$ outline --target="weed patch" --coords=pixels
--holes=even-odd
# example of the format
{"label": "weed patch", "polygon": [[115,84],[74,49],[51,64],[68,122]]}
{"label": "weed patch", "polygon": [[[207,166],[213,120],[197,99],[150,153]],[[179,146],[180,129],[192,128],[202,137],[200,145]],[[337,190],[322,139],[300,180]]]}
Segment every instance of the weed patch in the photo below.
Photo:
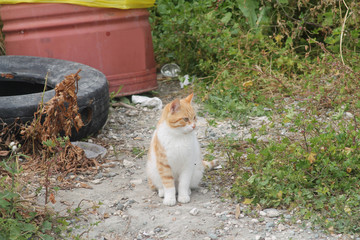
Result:
{"label": "weed patch", "polygon": [[[359,78],[360,63],[359,52],[359,4],[355,1],[264,1],[260,0],[238,1],[187,1],[183,0],[165,1],[160,0],[152,11],[151,19],[154,44],[157,60],[161,64],[176,62],[182,68],[182,74],[197,75],[194,85],[198,97],[204,104],[206,111],[219,118],[231,118],[245,124],[249,116],[268,115],[272,120],[272,124],[263,126],[244,142],[227,139],[214,144],[228,155],[228,175],[224,174],[225,182],[232,182],[231,194],[242,202],[253,206],[287,208],[293,210],[301,217],[318,224],[332,232],[360,232],[359,191],[359,116],[360,99]],[[266,137],[268,141],[262,142],[260,137]]]}

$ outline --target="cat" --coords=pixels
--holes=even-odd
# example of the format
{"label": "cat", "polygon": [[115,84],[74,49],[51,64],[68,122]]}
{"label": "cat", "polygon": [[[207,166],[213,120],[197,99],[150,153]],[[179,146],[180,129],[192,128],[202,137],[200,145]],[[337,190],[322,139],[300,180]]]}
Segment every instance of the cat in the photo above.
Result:
{"label": "cat", "polygon": [[146,169],[148,178],[148,182],[152,190],[157,189],[159,197],[163,197],[163,204],[170,206],[176,205],[176,191],[178,194],[177,201],[181,203],[188,203],[190,200],[191,188],[196,188],[202,179],[204,168],[213,168],[217,161],[208,162],[203,161],[198,140],[196,134],[196,114],[192,106],[193,93],[183,99],[175,99],[164,107],[162,114],[152,138],[148,154],[148,160]]}

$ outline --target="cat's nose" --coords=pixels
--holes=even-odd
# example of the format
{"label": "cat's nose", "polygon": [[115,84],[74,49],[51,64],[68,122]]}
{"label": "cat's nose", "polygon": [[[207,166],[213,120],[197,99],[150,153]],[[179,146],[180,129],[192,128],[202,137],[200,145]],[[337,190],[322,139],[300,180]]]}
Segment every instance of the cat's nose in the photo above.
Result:
{"label": "cat's nose", "polygon": [[193,124],[192,127],[194,130],[196,128],[196,124]]}

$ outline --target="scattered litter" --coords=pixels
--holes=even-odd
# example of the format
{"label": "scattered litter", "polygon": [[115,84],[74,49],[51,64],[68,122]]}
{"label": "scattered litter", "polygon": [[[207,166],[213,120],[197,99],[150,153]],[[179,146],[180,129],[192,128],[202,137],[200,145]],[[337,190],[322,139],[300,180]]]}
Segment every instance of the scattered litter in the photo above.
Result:
{"label": "scattered litter", "polygon": [[85,154],[87,158],[97,158],[99,155],[102,158],[106,155],[107,151],[105,148],[99,145],[92,143],[86,142],[82,142],[78,141],[80,142],[70,142],[74,145],[79,147],[84,150]]}
{"label": "scattered litter", "polygon": [[155,108],[161,110],[162,108],[162,103],[161,99],[160,99],[156,97],[151,98],[149,97],[136,95],[132,95],[132,102],[136,104],[141,104],[141,106],[146,107],[150,107]]}
{"label": "scattered litter", "polygon": [[177,64],[173,63],[168,63],[170,64],[166,64],[161,68],[161,72],[163,76],[168,77],[178,77],[178,73],[182,70],[180,68]]}
{"label": "scattered litter", "polygon": [[222,165],[217,165],[219,166],[214,167],[214,169],[222,169]]}
{"label": "scattered litter", "polygon": [[180,87],[183,88],[185,88],[183,87],[191,84],[192,84],[194,80],[194,77],[189,78],[191,77],[188,74],[182,77],[180,77]]}

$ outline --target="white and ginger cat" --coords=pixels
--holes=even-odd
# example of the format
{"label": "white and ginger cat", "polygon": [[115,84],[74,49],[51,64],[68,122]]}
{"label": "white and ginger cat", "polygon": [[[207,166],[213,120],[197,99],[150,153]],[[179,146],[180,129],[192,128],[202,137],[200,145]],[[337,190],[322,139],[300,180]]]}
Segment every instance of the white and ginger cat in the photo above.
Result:
{"label": "white and ginger cat", "polygon": [[184,99],[176,99],[164,107],[162,114],[155,131],[153,135],[148,155],[147,168],[147,173],[149,185],[153,189],[157,189],[159,197],[164,197],[163,204],[171,206],[176,204],[176,191],[178,194],[178,202],[187,204],[190,200],[191,188],[196,188],[202,179],[204,167],[211,168],[217,163],[215,161],[209,162],[202,161],[199,143],[197,139],[195,130],[196,126],[196,113],[191,105],[193,93]]}

